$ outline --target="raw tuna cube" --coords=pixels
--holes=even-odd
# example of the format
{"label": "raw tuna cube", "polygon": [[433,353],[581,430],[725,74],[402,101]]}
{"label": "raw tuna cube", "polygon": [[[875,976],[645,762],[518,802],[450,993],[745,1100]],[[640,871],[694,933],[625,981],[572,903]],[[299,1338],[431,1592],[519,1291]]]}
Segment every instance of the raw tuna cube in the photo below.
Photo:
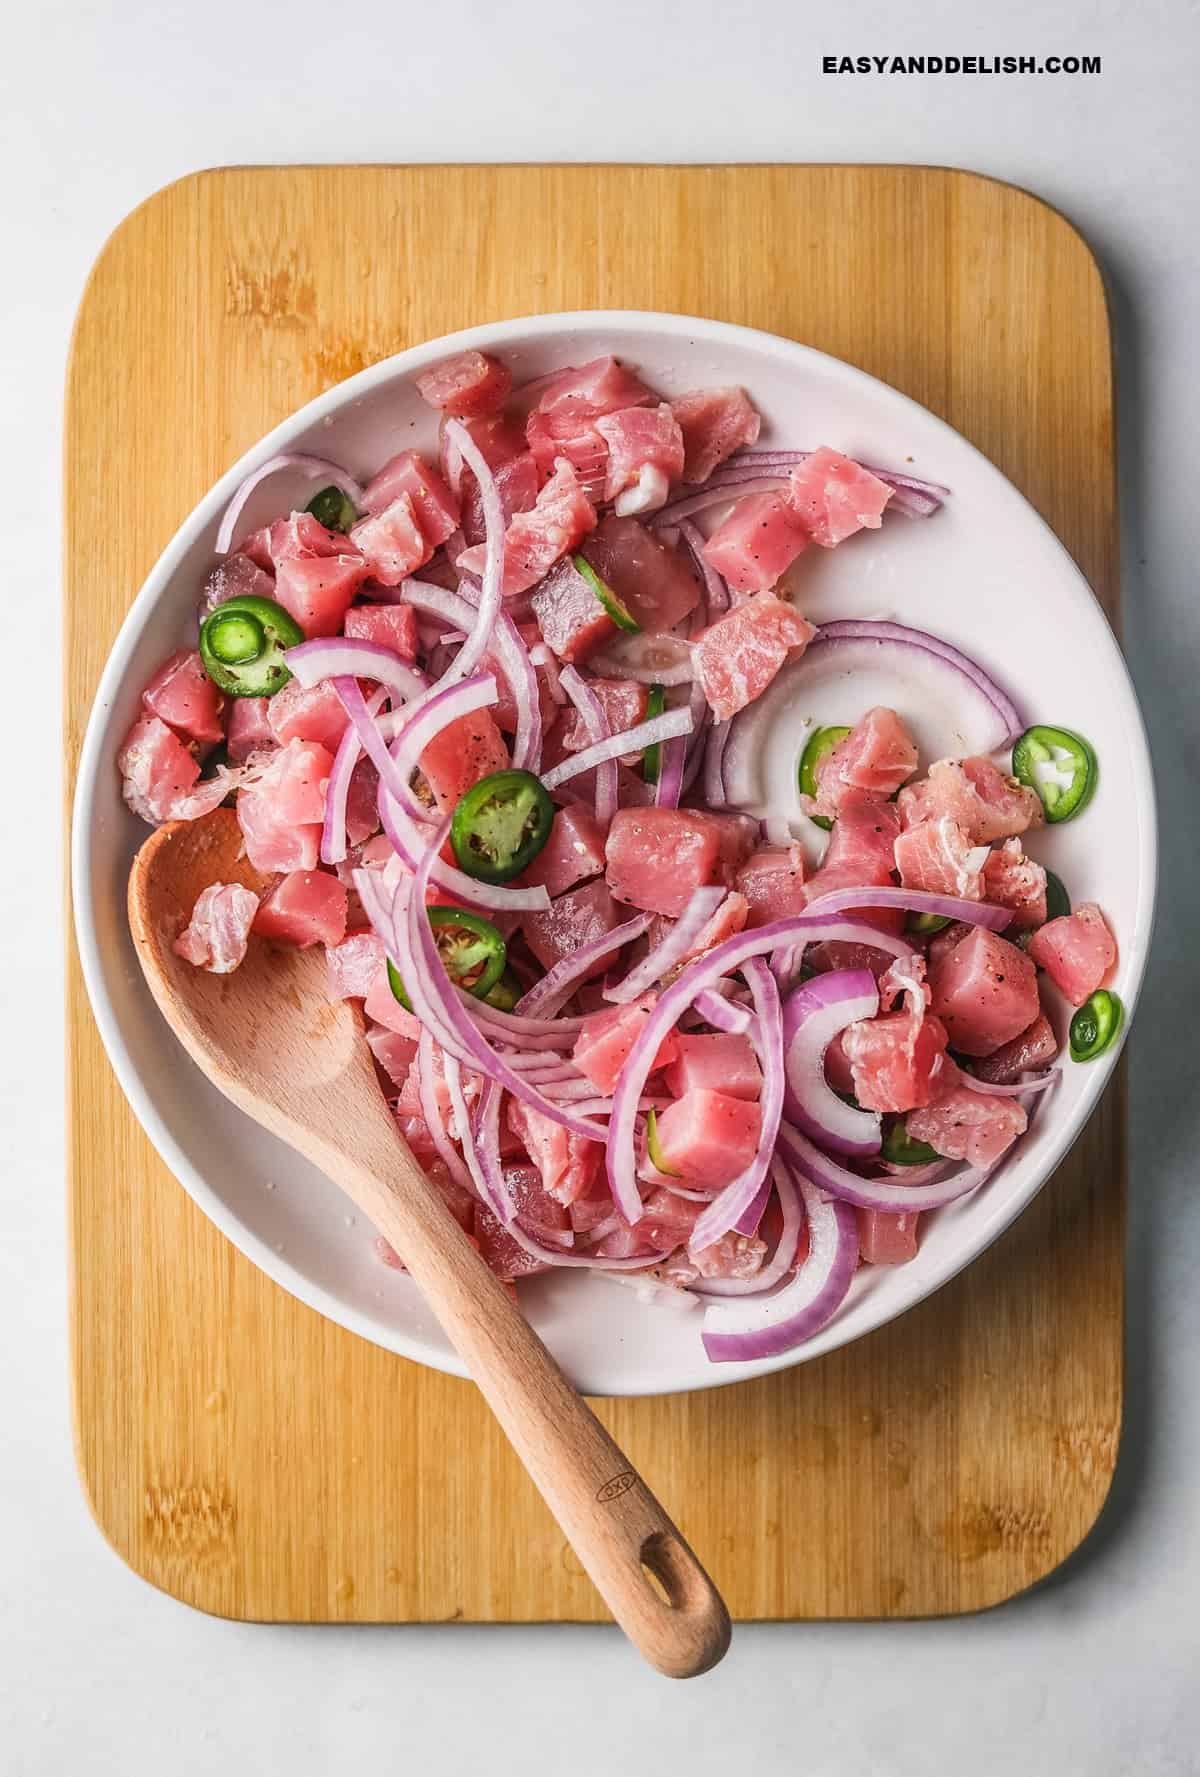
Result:
{"label": "raw tuna cube", "polygon": [[730,1230],[716,1242],[688,1256],[699,1279],[730,1279],[749,1280],[761,1271],[767,1250],[766,1242],[760,1238],[745,1236]]}
{"label": "raw tuna cube", "polygon": [[[611,931],[622,919],[604,880],[597,879],[554,899],[549,910],[525,915],[521,926],[529,948],[545,970]],[[617,952],[607,952],[598,958],[589,971],[586,980],[601,974],[616,960]]]}
{"label": "raw tuna cube", "polygon": [[366,1040],[378,1065],[396,1087],[402,1085],[409,1072],[418,1052],[418,1041],[378,1025],[371,1025],[366,1032]]}
{"label": "raw tuna cube", "polygon": [[1014,1084],[1025,1071],[1040,1071],[1055,1060],[1059,1045],[1052,1026],[1043,1013],[1028,1028],[991,1055],[976,1062],[972,1071],[978,1079],[989,1084]]}
{"label": "raw tuna cube", "polygon": [[657,808],[619,810],[613,821],[606,844],[606,873],[609,889],[618,900],[645,910],[679,917],[697,887],[718,883],[729,884],[750,850],[753,827],[741,817],[704,811]]}
{"label": "raw tuna cube", "polygon": [[999,1097],[970,1089],[965,1075],[953,1069],[959,1081],[930,1105],[910,1113],[906,1121],[907,1132],[915,1140],[924,1141],[946,1158],[964,1160],[976,1168],[994,1165],[1027,1127],[1027,1115],[1015,1097]]}
{"label": "raw tuna cube", "polygon": [[[648,687],[635,681],[591,678],[588,686],[600,702],[610,733],[619,734],[643,722],[646,718],[649,693]],[[567,714],[561,737],[561,745],[565,753],[584,750],[593,743],[578,711],[573,706]]]}
{"label": "raw tuna cube", "polygon": [[148,713],[164,722],[185,740],[209,747],[225,738],[221,717],[224,699],[205,670],[199,653],[194,650],[180,650],[166,661],[143,691],[142,702]]}
{"label": "raw tuna cube", "polygon": [[521,886],[544,886],[552,898],[603,872],[605,866],[604,833],[593,813],[581,804],[572,804],[559,810],[555,816],[547,842],[543,849],[517,880]]}
{"label": "raw tuna cube", "polygon": [[235,551],[216,564],[204,581],[197,609],[197,617],[200,624],[218,606],[236,597],[251,596],[274,598],[275,594],[273,572],[255,562],[248,555]]}
{"label": "raw tuna cube", "polygon": [[984,879],[981,862],[959,825],[948,815],[926,821],[901,833],[895,841],[894,858],[904,887],[929,893],[979,900],[984,898]]}
{"label": "raw tuna cube", "polygon": [[754,1158],[761,1131],[761,1115],[758,1103],[706,1089],[694,1089],[659,1113],[657,1120],[658,1145],[664,1161],[687,1185],[719,1190],[741,1174]]}
{"label": "raw tuna cube", "polygon": [[545,1190],[541,1173],[537,1166],[523,1160],[503,1166],[504,1181],[515,1204],[518,1218],[523,1226],[539,1239],[565,1248],[572,1244],[570,1215],[568,1209]]}
{"label": "raw tuna cube", "polygon": [[[568,1205],[591,1190],[604,1166],[604,1148],[601,1144],[575,1134],[536,1110],[515,1099],[509,1099],[507,1113],[509,1126],[523,1144],[530,1159],[539,1171],[543,1190],[559,1205]],[[565,1218],[558,1226],[566,1226]]]}
{"label": "raw tuna cube", "polygon": [[[656,1002],[656,995],[652,991],[628,1006],[608,1007],[586,1017],[572,1053],[575,1064],[596,1087],[598,1092],[607,1095],[614,1090],[621,1071]],[[652,1072],[671,1063],[677,1054],[679,1041],[674,1033],[669,1033],[657,1050]]]}
{"label": "raw tuna cube", "polygon": [[765,591],[737,606],[700,633],[694,648],[695,671],[716,720],[725,721],[761,695],[789,657],[799,657],[816,631],[791,605]]}
{"label": "raw tuna cube", "polygon": [[591,586],[570,559],[565,559],[554,568],[532,594],[531,604],[543,641],[561,661],[579,664],[617,634],[616,626],[601,605]]}
{"label": "raw tuna cube", "polygon": [[[407,1037],[415,1042],[419,1039],[421,1027],[417,1019],[398,1002],[392,992],[385,963],[381,962],[367,989],[364,1001],[364,1016],[396,1034]],[[419,1112],[419,1103],[414,1099],[412,1109]]]}
{"label": "raw tuna cube", "polygon": [[301,870],[285,875],[262,902],[254,922],[254,930],[261,937],[304,947],[320,942],[330,946],[340,945],[345,936],[347,919],[347,890],[337,877],[326,872]]}
{"label": "raw tuna cube", "polygon": [[870,1264],[898,1264],[907,1262],[917,1255],[919,1211],[883,1211],[858,1208],[856,1214],[858,1223],[860,1260]]}
{"label": "raw tuna cube", "polygon": [[976,928],[930,968],[932,1007],[947,1029],[951,1048],[970,1056],[988,1056],[1026,1029],[1040,1011],[1034,963],[1015,945],[984,928]]}
{"label": "raw tuna cube", "polygon": [[367,564],[348,538],[328,530],[308,513],[295,513],[246,542],[244,549],[275,569],[274,598],[288,610],[309,638],[339,633],[346,611],[368,572]]}
{"label": "raw tuna cube", "polygon": [[519,1278],[535,1275],[550,1268],[548,1263],[525,1251],[485,1205],[475,1204],[474,1225],[476,1243],[483,1258],[495,1275],[503,1282],[511,1285]]}
{"label": "raw tuna cube", "polygon": [[510,756],[502,735],[489,710],[480,709],[449,724],[432,739],[421,754],[419,767],[442,815],[451,813],[463,795],[484,777],[509,768]]}
{"label": "raw tuna cube", "polygon": [[926,779],[901,790],[898,801],[905,828],[945,815],[957,821],[973,844],[988,844],[999,839],[1018,835],[1041,823],[1044,817],[1041,802],[1034,791],[1005,776],[989,759],[971,756],[961,761],[943,760],[932,765]]}
{"label": "raw tuna cube", "polygon": [[[504,465],[527,452],[523,427],[499,412],[462,420],[465,430],[493,473]],[[443,422],[439,447],[440,466],[443,477],[452,488],[457,474],[454,464],[455,454],[447,438]],[[473,479],[471,471],[462,466],[462,484]]]}
{"label": "raw tuna cube", "polygon": [[349,718],[330,680],[324,680],[308,689],[293,678],[268,701],[267,720],[274,739],[283,745],[293,740],[317,742],[333,756],[349,723]]}
{"label": "raw tuna cube", "polygon": [[402,493],[377,515],[370,516],[353,527],[349,539],[360,552],[373,579],[383,586],[396,586],[429,559],[433,551],[418,520],[413,498],[407,493]]}
{"label": "raw tuna cube", "polygon": [[406,450],[391,458],[368,483],[364,495],[365,510],[372,516],[382,515],[403,493],[409,496],[418,526],[431,550],[441,544],[458,528],[460,516],[459,504],[439,474],[416,451]]}
{"label": "raw tuna cube", "polygon": [[842,1035],[842,1049],[851,1069],[854,1096],[864,1109],[888,1112],[902,1112],[931,1101],[947,1044],[947,1030],[936,1016],[916,1016],[910,1011],[897,1011],[853,1023]]}
{"label": "raw tuna cube", "polygon": [[917,770],[918,752],[906,727],[895,711],[880,705],[868,711],[846,738],[823,759],[817,770],[818,796],[802,799],[806,812],[828,818],[835,816],[847,790],[862,790],[887,799]]}
{"label": "raw tuna cube", "polygon": [[798,845],[783,847],[765,847],[755,850],[736,873],[735,888],[749,903],[748,925],[753,928],[803,912],[806,903],[804,893],[805,861],[803,849]]}
{"label": "raw tuna cube", "polygon": [[598,418],[594,426],[609,448],[604,497],[615,502],[618,514],[655,511],[666,503],[671,483],[682,475],[684,460],[684,443],[681,428],[670,406],[664,403],[656,407],[632,407]]}
{"label": "raw tuna cube", "polygon": [[[745,929],[749,918],[750,906],[745,897],[732,891],[725,898],[697,935],[695,942],[680,959],[668,979],[673,979],[682,967],[697,957]],[[653,941],[661,941],[657,926],[672,923],[660,915],[650,930]]]}
{"label": "raw tuna cube", "polygon": [[471,350],[454,355],[416,378],[416,386],[423,399],[430,405],[459,418],[474,417],[489,413],[503,405],[512,385],[511,374],[505,365],[490,355]]}
{"label": "raw tuna cube", "polygon": [[171,728],[155,716],[143,716],[127,734],[118,755],[117,764],[123,778],[122,793],[127,806],[143,820],[156,825],[174,818],[173,806],[192,789],[200,775],[199,764]]}
{"label": "raw tuna cube", "polygon": [[367,757],[358,760],[352,771],[346,802],[346,827],[348,843],[352,846],[360,844],[376,832],[380,826],[379,803],[379,778],[377,769]]}
{"label": "raw tuna cube", "polygon": [[259,906],[259,897],[241,885],[216,883],[204,889],[194,905],[188,926],[175,941],[173,948],[177,954],[193,965],[218,974],[228,973],[240,965],[247,953],[249,933]]}
{"label": "raw tuna cube", "polygon": [[559,412],[566,408],[583,408],[596,417],[653,401],[653,392],[612,355],[592,359],[582,366],[566,368],[544,388],[534,410],[543,413]]}
{"label": "raw tuna cube", "polygon": [[254,752],[274,747],[277,743],[269,718],[269,699],[265,698],[238,698],[229,700],[226,748],[231,763],[242,763]]}
{"label": "raw tuna cube", "polygon": [[317,743],[293,741],[276,752],[262,778],[238,794],[236,810],[250,862],[261,871],[286,873],[297,870],[313,871],[317,865],[326,791],[332,763],[331,754]]}
{"label": "raw tuna cube", "polygon": [[761,1096],[762,1076],[757,1056],[747,1035],[716,1032],[712,1034],[680,1034],[677,1038],[678,1055],[665,1072],[666,1089],[676,1098],[683,1098],[688,1092],[699,1089],[720,1092],[729,1097],[755,1101]]}
{"label": "raw tuna cube", "polygon": [[743,389],[736,387],[697,389],[678,398],[670,403],[682,431],[684,446],[683,479],[692,485],[706,481],[716,467],[741,447],[755,444],[759,435],[762,421]]}
{"label": "raw tuna cube", "polygon": [[[538,467],[532,453],[523,449],[520,453],[492,470],[506,527],[516,514],[529,511],[535,506],[539,485]],[[462,511],[461,526],[468,545],[477,545],[485,542],[486,530],[482,502],[476,479],[467,469],[463,472],[461,506]]]}
{"label": "raw tuna cube", "polygon": [[327,950],[327,989],[330,999],[365,998],[384,966],[385,958],[383,941],[372,932],[356,933]]}
{"label": "raw tuna cube", "polygon": [[[563,457],[556,459],[553,475],[540,490],[533,509],[516,513],[505,532],[503,583],[503,596],[512,598],[536,585],[556,562],[575,549],[596,523],[595,510],[580,484],[570,461]],[[477,544],[458,557],[458,566],[466,572],[482,574],[485,562],[485,546]]]}
{"label": "raw tuna cube", "polygon": [[294,511],[286,518],[278,520],[245,540],[242,546],[243,553],[264,570],[275,572],[282,561],[307,556],[335,556],[346,546],[343,536],[324,527],[311,513]]}
{"label": "raw tuna cube", "polygon": [[698,581],[680,552],[666,545],[634,517],[609,514],[600,523],[581,551],[597,574],[612,589],[645,634],[662,635],[673,629],[698,606],[700,590]]}
{"label": "raw tuna cube", "polygon": [[1035,932],[1028,942],[1027,953],[1038,967],[1043,968],[1072,1005],[1081,1006],[1109,976],[1117,959],[1117,944],[1099,906],[1084,902],[1069,915],[1054,919]]}
{"label": "raw tuna cube", "polygon": [[790,500],[813,541],[824,547],[831,548],[863,528],[880,528],[883,511],[891,497],[892,489],[858,464],[828,447],[820,447],[792,469],[789,490]]}
{"label": "raw tuna cube", "polygon": [[343,632],[348,638],[367,641],[387,647],[405,660],[415,660],[418,646],[418,630],[415,609],[406,605],[362,604],[351,608],[346,614]]}
{"label": "raw tuna cube", "polygon": [[[860,791],[845,792],[820,867],[805,886],[806,903],[810,905],[823,895],[842,888],[891,885],[893,880],[894,848],[901,827],[895,804]],[[854,917],[863,919],[885,931],[897,933],[903,929],[904,915],[891,909],[867,908],[854,910]],[[839,961],[830,967],[870,966]]]}
{"label": "raw tuna cube", "polygon": [[989,852],[983,868],[984,885],[983,898],[989,902],[1010,908],[1013,914],[1011,925],[1015,929],[1029,929],[1045,923],[1047,911],[1046,893],[1047,881],[1045,868],[1024,855],[1019,839],[1013,838]]}
{"label": "raw tuna cube", "polygon": [[963,938],[967,937],[974,928],[966,922],[955,922],[930,937],[927,947],[928,964],[931,968],[945,957]]}
{"label": "raw tuna cube", "polygon": [[704,545],[704,556],[735,591],[747,593],[769,590],[808,544],[808,535],[794,509],[781,494],[770,492],[742,497]]}

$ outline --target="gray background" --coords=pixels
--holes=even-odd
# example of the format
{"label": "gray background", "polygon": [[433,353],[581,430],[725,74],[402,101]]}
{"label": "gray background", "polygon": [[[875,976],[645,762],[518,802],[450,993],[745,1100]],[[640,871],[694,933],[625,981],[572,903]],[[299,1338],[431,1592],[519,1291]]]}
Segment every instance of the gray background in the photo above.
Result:
{"label": "gray background", "polygon": [[[1192,1007],[1197,991],[1196,515],[1200,477],[1200,379],[1197,375],[1197,5],[951,3],[691,5],[635,0],[461,0],[456,8],[365,0],[346,8],[298,0],[273,20],[261,4],[47,0],[9,15],[0,62],[0,163],[6,269],[0,274],[4,544],[0,604],[0,680],[12,749],[0,870],[0,1590],[0,1770],[6,1773],[324,1773],[354,1766],[449,1773],[740,1771],[823,1774],[1200,1772],[1198,1659],[1200,1224],[1193,1163],[1198,1121]],[[867,160],[959,164],[1023,184],[1061,207],[1094,242],[1111,283],[1119,362],[1127,646],[1150,725],[1160,782],[1164,890],[1155,952],[1134,1047],[1127,1415],[1117,1482],[1102,1523],[1082,1552],[1037,1593],[977,1619],[907,1625],[744,1628],[718,1674],[683,1688],[650,1675],[609,1630],[289,1630],[230,1625],[190,1612],[128,1574],[91,1525],[72,1470],[66,1390],[61,1094],[61,934],[47,913],[60,881],[57,624],[60,391],[68,332],[85,274],[107,232],[146,194],[188,170],[229,162],[604,159]],[[820,73],[822,53],[1101,53],[1101,76],[833,77]],[[1028,636],[1029,646],[1069,646],[1067,636]]]}

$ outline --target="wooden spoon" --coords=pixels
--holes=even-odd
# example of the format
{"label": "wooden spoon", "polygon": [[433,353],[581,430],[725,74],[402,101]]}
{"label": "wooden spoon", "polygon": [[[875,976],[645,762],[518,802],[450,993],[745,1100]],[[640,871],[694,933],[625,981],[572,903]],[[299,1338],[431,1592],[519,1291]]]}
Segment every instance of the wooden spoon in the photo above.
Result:
{"label": "wooden spoon", "polygon": [[358,1007],[326,998],[323,950],[276,947],[255,939],[243,964],[230,975],[215,975],[182,961],[172,948],[200,891],[213,882],[239,882],[259,892],[266,884],[241,855],[241,833],[232,810],[220,809],[198,821],[167,824],[145,841],[134,862],[127,895],[130,924],[146,980],[167,1022],[197,1065],[235,1105],[326,1172],[397,1250],[486,1398],[515,1450],[617,1621],[647,1660],[668,1676],[685,1677],[706,1672],[723,1657],[730,1639],[729,1617],[714,1585],[679,1531],[565,1376],[430,1185],[401,1137],[380,1091]]}

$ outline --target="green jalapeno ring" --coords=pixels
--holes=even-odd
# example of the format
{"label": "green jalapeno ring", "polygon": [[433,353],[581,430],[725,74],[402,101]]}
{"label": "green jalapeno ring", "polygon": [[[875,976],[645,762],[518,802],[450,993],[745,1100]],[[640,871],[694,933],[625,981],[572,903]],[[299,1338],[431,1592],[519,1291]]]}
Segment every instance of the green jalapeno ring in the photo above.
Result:
{"label": "green jalapeno ring", "polygon": [[641,626],[623,601],[595,569],[583,554],[577,553],[571,559],[576,570],[585,581],[609,617],[618,628],[627,633],[640,633]]}
{"label": "green jalapeno ring", "polygon": [[918,935],[932,935],[948,927],[952,922],[951,918],[930,913],[910,913],[907,918],[907,928]]}
{"label": "green jalapeno ring", "polygon": [[505,1012],[513,1012],[525,991],[524,986],[511,968],[506,967],[500,978],[483,997],[489,1005]]}
{"label": "green jalapeno ring", "polygon": [[207,674],[224,694],[234,697],[271,697],[293,677],[283,659],[284,651],[305,641],[304,632],[288,611],[274,600],[255,595],[242,595],[216,606],[205,619],[200,630],[199,651]]}
{"label": "green jalapeno ring", "polygon": [[1069,1025],[1069,1051],[1072,1061],[1085,1062],[1098,1058],[1110,1048],[1116,1040],[1124,1020],[1124,1008],[1118,994],[1099,988],[1074,1014]]}
{"label": "green jalapeno ring", "polygon": [[1061,879],[1053,871],[1046,869],[1046,891],[1047,921],[1069,915],[1071,911],[1071,903],[1069,895]]}
{"label": "green jalapeno ring", "polygon": [[[642,773],[644,781],[654,784],[658,782],[661,765],[661,743],[654,743],[644,749],[642,760]],[[666,690],[663,685],[655,683],[650,686],[647,702],[645,720],[651,720],[663,714],[666,708]]]}
{"label": "green jalapeno ring", "polygon": [[678,1170],[665,1163],[658,1136],[656,1111],[652,1106],[647,1113],[646,1124],[646,1154],[652,1165],[661,1173],[670,1177],[682,1177]]}
{"label": "green jalapeno ring", "polygon": [[933,1163],[942,1158],[929,1144],[911,1138],[908,1133],[905,1119],[901,1117],[891,1124],[884,1136],[881,1149],[881,1159],[893,1164],[908,1165],[925,1165]]}
{"label": "green jalapeno ring", "polygon": [[450,840],[459,868],[478,880],[496,884],[507,882],[522,872],[542,850],[548,840],[555,815],[554,805],[539,779],[528,771],[512,768],[486,776],[464,794],[453,812]]}
{"label": "green jalapeno ring", "polygon": [[328,530],[345,533],[358,521],[359,515],[357,508],[345,493],[335,485],[329,485],[319,490],[307,504],[304,510],[312,515]]}
{"label": "green jalapeno ring", "polygon": [[[817,770],[823,760],[852,732],[849,726],[830,726],[814,728],[802,752],[798,769],[799,788],[801,793],[814,797],[818,795]],[[832,818],[813,814],[810,819],[822,829],[831,830]]]}
{"label": "green jalapeno ring", "polygon": [[1098,761],[1089,741],[1072,731],[1045,725],[1035,725],[1024,732],[1014,744],[1012,752],[1012,773],[1021,783],[1034,790],[1042,803],[1047,823],[1055,824],[1074,818],[1086,807],[1094,792],[1098,776]]}
{"label": "green jalapeno ring", "polygon": [[[438,951],[452,979],[475,997],[485,999],[503,976],[507,962],[507,946],[500,932],[490,921],[465,909],[432,904],[426,910],[430,925],[434,929]],[[411,1013],[413,1008],[400,972],[389,957],[387,961],[388,980],[394,998]],[[470,935],[465,939],[453,936],[456,932]]]}

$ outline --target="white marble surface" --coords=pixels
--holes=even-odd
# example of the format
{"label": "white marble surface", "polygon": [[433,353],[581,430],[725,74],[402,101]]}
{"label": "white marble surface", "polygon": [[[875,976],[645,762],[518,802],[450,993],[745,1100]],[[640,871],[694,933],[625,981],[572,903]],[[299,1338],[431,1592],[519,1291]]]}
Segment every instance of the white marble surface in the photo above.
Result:
{"label": "white marble surface", "polygon": [[[7,17],[0,76],[5,272],[0,282],[4,556],[0,630],[7,722],[23,743],[7,784],[11,817],[0,875],[0,1168],[0,1768],[8,1777],[244,1771],[302,1777],[364,1766],[440,1773],[621,1772],[807,1772],[816,1777],[942,1772],[1166,1776],[1200,1771],[1200,1506],[1200,1210],[1192,998],[1200,989],[1195,917],[1198,745],[1196,674],[1197,243],[1195,78],[1200,30],[1196,1],[1045,0],[996,8],[971,0],[863,0],[838,8],[763,0],[748,8],[644,0],[415,6],[366,0],[346,9],[297,0],[271,23],[262,4],[42,0]],[[743,1628],[723,1669],[701,1684],[676,1688],[647,1674],[609,1630],[292,1630],[233,1626],[189,1612],[126,1573],[90,1524],[71,1466],[66,1391],[60,1060],[61,937],[46,907],[59,879],[58,799],[47,763],[57,746],[56,605],[60,394],[67,333],[87,268],[111,226],[153,189],[191,169],[224,162],[413,159],[920,160],[972,167],[1028,186],[1066,210],[1100,250],[1112,284],[1120,366],[1127,645],[1149,718],[1161,781],[1165,895],[1133,1067],[1128,1409],[1117,1485],[1101,1526],[1081,1554],[1038,1593],[978,1619],[911,1625]],[[822,53],[1101,53],[1100,77],[830,77],[819,72]]]}

